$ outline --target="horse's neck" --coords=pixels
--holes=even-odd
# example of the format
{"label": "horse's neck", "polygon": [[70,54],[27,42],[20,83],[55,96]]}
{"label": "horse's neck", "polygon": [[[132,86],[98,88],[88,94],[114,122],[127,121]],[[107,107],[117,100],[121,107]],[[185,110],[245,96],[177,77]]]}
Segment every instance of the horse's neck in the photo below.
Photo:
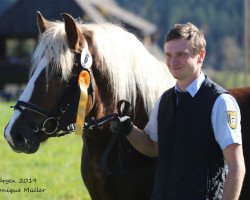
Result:
{"label": "horse's neck", "polygon": [[134,125],[141,129],[143,129],[147,123],[148,122],[148,118],[142,97],[139,94],[137,97],[135,108],[133,114],[133,121]]}

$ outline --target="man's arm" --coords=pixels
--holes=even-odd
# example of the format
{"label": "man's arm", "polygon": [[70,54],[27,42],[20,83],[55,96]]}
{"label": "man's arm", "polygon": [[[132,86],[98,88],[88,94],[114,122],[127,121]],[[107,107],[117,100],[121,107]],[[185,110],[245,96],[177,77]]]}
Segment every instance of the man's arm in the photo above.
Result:
{"label": "man's arm", "polygon": [[227,177],[223,194],[223,200],[238,200],[241,190],[245,174],[245,166],[243,154],[242,145],[236,144],[231,144],[224,149],[223,152],[224,157],[229,169]]}
{"label": "man's arm", "polygon": [[157,157],[158,155],[158,143],[150,139],[149,135],[148,135],[143,131],[134,126],[130,134],[126,136],[128,137],[127,138],[133,147],[141,153],[147,156],[152,157]]}

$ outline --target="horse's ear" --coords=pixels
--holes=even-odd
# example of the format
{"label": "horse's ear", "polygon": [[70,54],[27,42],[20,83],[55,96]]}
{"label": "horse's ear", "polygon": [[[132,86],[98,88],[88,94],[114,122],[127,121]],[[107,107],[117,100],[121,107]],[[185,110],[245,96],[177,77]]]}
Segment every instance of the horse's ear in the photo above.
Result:
{"label": "horse's ear", "polygon": [[49,26],[50,23],[45,19],[39,11],[37,11],[37,22],[39,30],[40,35],[41,34],[44,33]]}
{"label": "horse's ear", "polygon": [[77,26],[75,22],[75,21],[71,15],[64,13],[62,14],[61,14],[63,18],[65,25],[65,29],[67,36],[69,48],[76,51],[81,51],[84,45],[84,43],[83,43],[85,39],[80,30]]}

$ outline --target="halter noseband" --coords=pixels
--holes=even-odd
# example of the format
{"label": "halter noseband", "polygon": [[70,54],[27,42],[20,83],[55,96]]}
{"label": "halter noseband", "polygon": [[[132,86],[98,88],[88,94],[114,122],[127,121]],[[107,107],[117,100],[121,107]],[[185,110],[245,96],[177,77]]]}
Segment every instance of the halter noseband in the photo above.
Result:
{"label": "halter noseband", "polygon": [[[13,108],[19,110],[26,118],[27,119],[29,124],[32,128],[34,132],[39,132],[39,131],[43,132],[48,135],[53,135],[54,133],[56,137],[61,136],[74,130],[74,129],[75,128],[70,125],[66,127],[66,130],[62,130],[58,131],[58,128],[60,124],[60,120],[61,116],[65,113],[68,106],[69,105],[65,105],[65,109],[63,109],[63,105],[61,106],[59,111],[57,109],[50,113],[48,112],[44,109],[36,105],[26,102],[19,100]],[[40,115],[44,117],[46,119],[42,122],[42,126],[40,128],[37,124],[32,118],[27,110],[23,109],[23,107]],[[49,123],[53,125],[52,128],[48,128]],[[59,112],[59,115],[55,114]]]}

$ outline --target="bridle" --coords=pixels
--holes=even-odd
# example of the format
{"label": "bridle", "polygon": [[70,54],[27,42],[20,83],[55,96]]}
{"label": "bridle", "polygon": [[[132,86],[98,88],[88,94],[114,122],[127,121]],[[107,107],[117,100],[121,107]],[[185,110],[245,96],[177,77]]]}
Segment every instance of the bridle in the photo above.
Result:
{"label": "bridle", "polygon": [[[57,107],[50,112],[43,108],[37,105],[27,102],[20,100],[18,100],[15,106],[10,106],[13,108],[20,111],[27,120],[34,133],[40,132],[45,134],[51,137],[59,137],[71,133],[76,129],[74,123],[69,124],[65,126],[62,126],[62,117],[66,112],[69,106],[70,102],[70,98],[74,97],[79,95],[79,89],[77,81],[77,77],[82,70],[87,70],[89,73],[91,78],[89,87],[88,88],[88,95],[92,95],[92,106],[94,105],[95,97],[94,93],[93,78],[92,71],[84,66],[83,66],[81,61],[83,59],[85,63],[89,58],[93,59],[92,58],[88,50],[84,49],[86,55],[82,59],[82,53],[76,53],[75,56],[76,67],[74,66],[76,71],[72,78],[70,85],[68,89],[65,93],[61,101]],[[32,118],[30,114],[27,110],[34,112],[45,118],[41,125],[38,125]],[[78,105],[74,105],[74,107],[76,106]]]}

